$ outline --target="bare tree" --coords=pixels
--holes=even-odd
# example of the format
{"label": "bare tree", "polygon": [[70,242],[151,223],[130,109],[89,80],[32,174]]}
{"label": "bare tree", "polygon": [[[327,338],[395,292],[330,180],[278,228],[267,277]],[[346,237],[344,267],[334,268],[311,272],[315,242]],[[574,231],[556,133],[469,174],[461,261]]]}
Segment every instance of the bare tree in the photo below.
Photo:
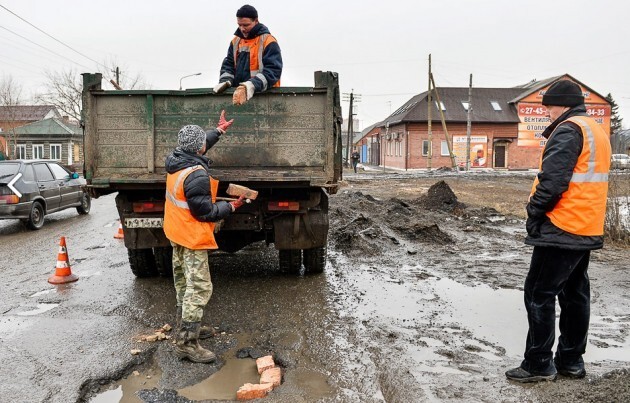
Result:
{"label": "bare tree", "polygon": [[[81,74],[74,68],[70,68],[62,71],[50,71],[46,72],[45,92],[36,96],[36,101],[41,104],[54,105],[64,115],[66,115],[77,121],[81,118],[82,94],[82,89],[83,83]],[[113,87],[109,80],[116,81],[117,76],[119,80],[118,85],[124,89],[138,89],[147,88],[147,85],[142,78],[140,74],[133,74],[127,73],[126,68],[122,69],[118,66],[118,75],[116,71],[118,64],[114,61],[107,61],[100,66],[98,70],[104,77],[103,87],[108,89]]]}
{"label": "bare tree", "polygon": [[8,76],[3,76],[0,82],[0,106],[2,106],[4,119],[8,122],[12,122],[6,133],[5,137],[6,141],[6,148],[5,153],[9,159],[13,158],[14,150],[17,144],[17,134],[15,130],[15,123],[18,111],[18,107],[21,103],[21,95],[22,89],[21,85],[14,80],[9,74]]}
{"label": "bare tree", "polygon": [[59,72],[49,71],[45,73],[47,80],[45,84],[45,92],[38,94],[35,98],[38,103],[48,105],[53,105],[59,110],[62,115],[66,115],[78,121],[80,120],[81,104],[82,82],[81,75],[73,68]]}
{"label": "bare tree", "polygon": [[128,67],[123,63],[121,63],[115,59],[107,59],[99,68],[99,72],[103,75],[104,81],[106,81],[108,85],[112,85],[111,82],[116,82],[119,87],[125,90],[142,89],[146,89],[150,87],[144,80],[140,73],[131,73]]}

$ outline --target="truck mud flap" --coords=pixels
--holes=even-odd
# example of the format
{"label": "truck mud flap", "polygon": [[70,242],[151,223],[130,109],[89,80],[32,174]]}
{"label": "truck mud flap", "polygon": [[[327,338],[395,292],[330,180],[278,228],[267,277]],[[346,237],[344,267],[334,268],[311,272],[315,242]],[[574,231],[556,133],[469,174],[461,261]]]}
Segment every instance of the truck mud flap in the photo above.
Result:
{"label": "truck mud flap", "polygon": [[329,226],[328,213],[323,211],[311,211],[307,213],[300,213],[292,215],[283,215],[274,219],[275,248],[280,250],[287,249],[308,249],[325,246],[327,241],[327,237]]}

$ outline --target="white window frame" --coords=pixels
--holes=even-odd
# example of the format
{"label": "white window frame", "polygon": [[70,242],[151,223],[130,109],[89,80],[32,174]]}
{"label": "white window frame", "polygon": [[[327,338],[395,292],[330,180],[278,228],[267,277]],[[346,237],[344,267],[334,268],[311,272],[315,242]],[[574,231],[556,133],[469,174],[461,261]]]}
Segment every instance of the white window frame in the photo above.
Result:
{"label": "white window frame", "polygon": [[24,144],[19,144],[15,146],[15,158],[18,159],[26,159],[26,145]]}
{"label": "white window frame", "polygon": [[502,109],[498,101],[490,101],[492,108],[493,106],[494,111],[502,111]]}
{"label": "white window frame", "polygon": [[448,144],[446,140],[442,140],[441,143],[441,156],[450,156],[448,148]]}
{"label": "white window frame", "polygon": [[428,140],[423,140],[422,143],[422,147],[421,152],[422,156],[427,156],[429,155],[430,145],[430,141]]}
{"label": "white window frame", "polygon": [[[44,144],[32,144],[32,159],[44,159]],[[36,149],[41,150],[40,155],[36,157]]]}
{"label": "white window frame", "polygon": [[461,103],[465,110],[468,111],[470,105],[468,101],[461,101]]}
{"label": "white window frame", "polygon": [[[62,145],[60,144],[56,143],[54,144],[50,144],[49,147],[49,155],[51,160],[61,161],[62,149]],[[58,151],[58,155],[55,157],[53,154],[53,149],[57,149]]]}

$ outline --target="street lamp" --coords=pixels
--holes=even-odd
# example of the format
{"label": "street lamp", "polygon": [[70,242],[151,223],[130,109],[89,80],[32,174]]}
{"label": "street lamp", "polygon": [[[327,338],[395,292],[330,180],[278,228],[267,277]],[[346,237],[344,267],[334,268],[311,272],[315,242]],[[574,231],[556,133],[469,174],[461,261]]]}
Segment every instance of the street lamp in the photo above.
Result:
{"label": "street lamp", "polygon": [[184,76],[180,78],[180,85],[179,90],[182,90],[182,80],[185,78],[194,76],[198,76],[202,74],[203,73],[194,73],[196,74],[192,74]]}

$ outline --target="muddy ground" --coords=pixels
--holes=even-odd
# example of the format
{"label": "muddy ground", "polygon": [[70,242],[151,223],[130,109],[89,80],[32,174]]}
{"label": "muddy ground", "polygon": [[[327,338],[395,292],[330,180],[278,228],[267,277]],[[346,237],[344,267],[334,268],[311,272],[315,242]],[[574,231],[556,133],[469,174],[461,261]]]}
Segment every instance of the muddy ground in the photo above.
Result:
{"label": "muddy ground", "polygon": [[616,401],[630,401],[630,296],[630,251],[622,246],[608,246],[592,255],[590,273],[592,284],[592,319],[589,345],[586,356],[588,375],[583,381],[560,379],[556,382],[530,386],[515,385],[505,380],[503,372],[521,362],[527,327],[522,300],[522,290],[532,249],[524,244],[524,206],[532,183],[532,173],[494,175],[453,175],[416,178],[361,179],[361,174],[348,180],[348,185],[331,203],[333,253],[331,258],[341,289],[350,290],[343,304],[355,325],[357,344],[365,344],[372,360],[378,363],[378,378],[387,401],[458,401]]}
{"label": "muddy ground", "polygon": [[[17,222],[0,222],[1,251],[3,256],[0,308],[0,360],[6,364],[0,374],[0,400],[39,402],[175,402],[232,400],[240,384],[257,381],[253,357],[271,352],[283,370],[283,384],[266,398],[271,402],[565,402],[630,402],[630,248],[611,245],[594,253],[589,271],[592,283],[592,323],[585,361],[588,377],[526,386],[505,381],[504,372],[521,362],[527,328],[522,291],[532,249],[524,245],[524,208],[533,173],[482,173],[476,174],[364,172],[346,175],[341,191],[330,198],[329,259],[324,275],[294,277],[278,274],[276,250],[259,244],[234,254],[212,254],[210,261],[214,290],[204,322],[217,328],[217,336],[201,343],[216,352],[220,359],[212,366],[178,361],[169,342],[146,343],[139,339],[167,323],[173,323],[174,295],[171,278],[135,279],[129,270],[124,244],[112,238],[117,226],[113,195],[94,200],[92,213],[84,217],[68,211],[50,216],[41,231],[29,232]],[[60,288],[46,284],[61,236],[67,236],[71,265],[81,280]],[[136,356],[129,354],[133,348],[142,351]]]}

